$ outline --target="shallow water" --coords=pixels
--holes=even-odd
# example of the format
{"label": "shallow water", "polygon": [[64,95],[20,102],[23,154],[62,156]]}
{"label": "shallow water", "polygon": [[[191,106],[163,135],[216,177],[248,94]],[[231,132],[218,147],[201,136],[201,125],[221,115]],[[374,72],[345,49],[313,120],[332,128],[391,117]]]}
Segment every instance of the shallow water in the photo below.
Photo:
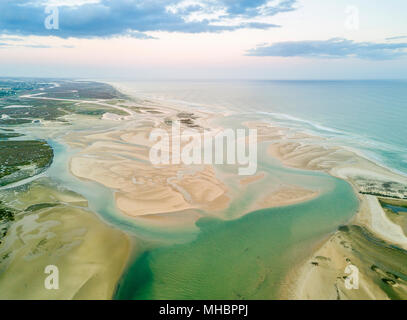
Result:
{"label": "shallow water", "polygon": [[[145,241],[160,241],[163,245],[157,249],[146,251],[130,264],[122,278],[115,299],[174,299],[277,298],[280,286],[284,284],[286,273],[292,265],[309,254],[312,244],[336,229],[338,225],[345,223],[357,210],[358,202],[351,187],[345,182],[322,173],[290,169],[283,167],[265,155],[267,149],[261,146],[259,150],[259,171],[268,172],[267,177],[257,184],[255,188],[250,187],[233,201],[230,207],[223,212],[224,218],[235,219],[227,221],[205,217],[197,222],[198,232],[187,230],[177,232],[142,226],[132,219],[118,212],[114,204],[114,192],[97,183],[78,179],[70,174],[68,165],[70,157],[78,150],[71,149],[55,140],[48,140],[55,152],[54,162],[45,175],[63,187],[81,194],[88,200],[90,209],[98,214],[105,222]],[[317,199],[304,203],[287,207],[256,211],[237,219],[235,218],[244,213],[260,191],[281,183],[286,184],[294,184],[319,191],[321,195]],[[236,181],[228,181],[231,188]]]}
{"label": "shallow water", "polygon": [[407,213],[407,208],[405,207],[393,205],[387,204],[382,204],[383,207],[389,209],[394,213],[398,213],[402,212],[403,213]]}
{"label": "shallow water", "polygon": [[[349,184],[326,174],[285,168],[266,155],[265,145],[260,145],[259,154],[259,170],[268,173],[265,178],[244,190],[238,187],[238,179],[225,180],[234,197],[230,207],[221,213],[226,220],[205,217],[199,220],[196,229],[188,229],[175,231],[143,225],[138,221],[120,213],[115,206],[114,191],[94,182],[80,180],[70,174],[68,165],[70,157],[77,151],[69,148],[55,140],[48,140],[55,152],[54,162],[47,172],[47,176],[60,185],[85,197],[89,203],[89,209],[97,213],[105,222],[126,232],[145,242],[161,242],[161,247],[145,251],[133,261],[121,279],[115,298],[120,299],[230,299],[238,298],[255,299],[279,298],[278,291],[285,282],[286,273],[292,266],[310,253],[312,245],[337,228],[341,224],[346,223],[355,213],[358,207],[358,200]],[[282,208],[267,209],[248,213],[252,204],[261,193],[281,184],[296,185],[321,192],[320,196],[312,201]],[[236,126],[248,117],[224,118],[232,126]],[[219,174],[226,173],[230,168],[215,166]]]}
{"label": "shallow water", "polygon": [[78,150],[71,149],[55,140],[49,140],[48,143],[54,148],[54,159],[53,163],[46,173],[46,175],[63,187],[67,189],[75,192],[85,197],[88,201],[89,209],[96,213],[107,223],[126,232],[132,236],[136,235],[143,240],[163,241],[168,243],[189,241],[195,237],[196,231],[192,230],[183,230],[183,232],[176,232],[167,230],[160,228],[145,227],[138,222],[122,213],[116,208],[114,196],[114,191],[96,182],[82,180],[75,177],[69,172],[69,160]]}
{"label": "shallow water", "polygon": [[311,244],[330,232],[334,231],[339,224],[344,223],[354,214],[358,206],[358,202],[351,188],[346,182],[331,177],[335,186],[332,190],[312,201],[287,207],[261,210],[249,214],[237,220],[227,221],[205,218],[197,222],[200,232],[196,240],[186,244],[169,246],[146,252],[130,266],[121,282],[115,299],[257,299],[278,298],[278,290],[285,280],[286,272],[297,262],[308,255]]}
{"label": "shallow water", "polygon": [[276,122],[283,126],[296,128],[327,137],[337,144],[353,147],[364,152],[370,158],[392,169],[407,175],[407,124],[407,81],[376,80],[374,81],[187,81],[143,81],[123,82],[119,84],[135,94],[148,98],[154,98],[189,109],[212,110],[216,112],[230,112],[231,110],[240,114],[244,113],[247,119],[259,119]]}
{"label": "shallow water", "polygon": [[[323,173],[286,168],[267,155],[267,144],[259,144],[259,152],[258,171],[267,173],[263,179],[245,188],[239,187],[239,177],[228,179],[224,181],[233,194],[233,200],[229,207],[220,214],[227,219],[203,218],[196,223],[200,230],[196,239],[188,243],[166,246],[145,252],[130,265],[118,287],[115,299],[279,299],[279,290],[287,281],[286,276],[291,267],[309,255],[314,244],[342,224],[346,223],[357,211],[359,202],[351,186],[346,182]],[[266,209],[248,213],[251,204],[260,196],[282,185],[295,185],[316,191],[320,194],[316,199],[295,205],[278,208]],[[233,128],[243,120],[239,117],[223,119]],[[215,166],[219,174],[234,169],[223,166]]]}

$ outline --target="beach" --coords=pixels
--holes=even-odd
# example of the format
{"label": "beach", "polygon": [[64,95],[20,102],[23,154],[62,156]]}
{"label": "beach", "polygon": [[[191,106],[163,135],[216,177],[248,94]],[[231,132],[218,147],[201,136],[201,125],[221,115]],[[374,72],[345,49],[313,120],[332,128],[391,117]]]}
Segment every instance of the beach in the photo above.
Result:
{"label": "beach", "polygon": [[[148,160],[147,150],[151,145],[147,138],[152,128],[148,126],[124,131],[116,131],[101,135],[89,135],[75,138],[76,143],[86,147],[78,155],[71,159],[70,170],[77,177],[99,182],[109,188],[116,190],[115,199],[118,209],[125,214],[137,218],[141,217],[148,223],[161,223],[168,226],[194,224],[201,218],[208,215],[223,219],[231,219],[222,213],[233,201],[233,195],[211,166],[193,168],[180,165],[160,166],[156,167],[129,160],[125,155],[135,157],[141,160]],[[350,226],[360,226],[378,238],[405,249],[407,244],[407,239],[401,227],[388,219],[375,196],[361,194],[367,187],[372,188],[372,181],[377,184],[377,190],[382,190],[384,196],[394,196],[394,190],[383,190],[381,184],[390,181],[403,185],[407,182],[405,178],[364,158],[359,154],[348,148],[328,145],[323,138],[308,133],[262,122],[251,121],[241,123],[246,127],[257,130],[259,142],[268,144],[268,156],[279,161],[285,166],[304,170],[321,171],[349,182],[358,196],[360,204],[358,212],[350,222]],[[340,298],[362,299],[366,298],[381,299],[387,297],[381,286],[374,284],[365,260],[365,247],[359,244],[361,259],[351,255],[344,251],[342,237],[347,236],[351,246],[356,240],[354,235],[343,235],[345,231],[338,231],[325,241],[317,245],[319,249],[302,264],[288,272],[288,277],[295,273],[296,281],[289,280],[287,285],[282,286],[282,297],[303,299]],[[270,192],[264,192],[242,213],[233,216],[233,220],[250,212],[266,208],[281,207],[303,203],[318,197],[320,191],[287,184],[272,188]],[[366,274],[361,282],[364,289],[350,295],[344,287],[344,269],[352,260],[362,265]],[[206,129],[218,116],[208,113],[203,115],[191,113],[195,125]],[[268,177],[262,172],[257,175],[240,180],[242,188],[253,187]],[[166,114],[165,120],[175,121],[182,110],[172,113],[156,107],[157,114]],[[207,214],[184,215],[180,218],[179,212],[200,208]],[[114,156],[105,157],[106,151],[114,152]],[[155,125],[165,128],[159,121],[154,121]],[[315,257],[322,261],[315,263]],[[215,127],[211,130],[220,130]]]}
{"label": "beach", "polygon": [[[160,99],[142,99],[126,85],[114,84],[116,94],[109,99],[65,98],[26,94],[23,99],[68,104],[68,108],[58,121],[43,121],[40,126],[27,126],[22,132],[29,137],[40,139],[47,135],[55,154],[52,165],[42,176],[30,178],[27,190],[17,192],[22,205],[16,206],[11,199],[14,185],[5,189],[10,196],[3,199],[13,210],[24,212],[31,206],[39,206],[39,211],[11,224],[5,241],[0,247],[6,258],[2,265],[8,276],[0,278],[0,287],[19,286],[26,282],[34,289],[23,293],[23,297],[51,298],[50,292],[41,289],[40,277],[32,281],[13,276],[25,268],[24,257],[35,254],[36,273],[45,262],[63,265],[63,272],[70,275],[61,284],[68,289],[52,297],[60,299],[313,299],[399,299],[405,297],[405,251],[407,247],[405,216],[394,213],[389,206],[404,206],[402,198],[407,195],[407,178],[374,162],[357,149],[332,142],[331,138],[269,119],[262,114],[250,114],[225,107],[218,112],[210,105],[200,108]],[[238,164],[173,164],[174,149],[168,148],[170,163],[151,164],[150,151],[154,144],[150,137],[155,130],[168,133],[169,140],[180,139],[181,150],[188,145],[189,139],[183,139],[189,130],[214,136],[226,129],[236,129],[257,130],[257,170],[253,175],[240,176]],[[360,290],[347,290],[345,269],[349,264],[357,265],[360,273]],[[37,222],[38,237],[29,237],[20,248],[15,239],[29,233],[30,221]],[[173,123],[179,124],[180,132],[173,131]],[[248,136],[237,143],[248,145]],[[6,256],[11,247],[16,256]],[[82,270],[91,260],[93,267]],[[62,256],[56,248],[64,248]]]}
{"label": "beach", "polygon": [[407,300],[407,32],[407,0],[373,1],[239,0],[40,0],[2,0],[0,10],[0,300],[114,300],[137,301],[147,319],[185,317],[258,318],[275,310],[271,303],[255,303],[264,300]]}
{"label": "beach", "polygon": [[[391,221],[386,214],[380,202],[381,196],[385,199],[392,198],[405,197],[405,192],[398,189],[382,188],[382,184],[392,182],[400,186],[406,185],[406,178],[376,164],[349,150],[341,148],[331,148],[308,144],[299,144],[287,142],[270,145],[269,152],[287,166],[312,170],[321,170],[350,182],[358,196],[360,203],[358,212],[348,226],[341,228],[316,250],[311,258],[305,261],[299,268],[288,275],[297,279],[297,283],[292,286],[296,289],[284,289],[288,299],[389,299],[389,295],[403,300],[406,296],[405,288],[405,281],[394,273],[404,273],[403,267],[407,261],[402,249],[407,250],[407,237],[400,225]],[[345,267],[350,264],[360,265],[360,290],[356,291],[346,290],[343,283],[346,278]],[[370,189],[374,189],[377,194],[366,194],[367,183]],[[396,245],[400,251],[390,248],[392,244]],[[380,260],[382,269],[375,265]],[[378,239],[379,245],[371,239]]]}
{"label": "beach", "polygon": [[[115,290],[116,284],[124,269],[130,253],[130,239],[119,230],[115,230],[101,222],[95,215],[87,210],[87,201],[81,196],[66,190],[57,191],[51,183],[44,178],[33,183],[27,191],[19,194],[18,201],[21,204],[14,209],[27,212],[16,217],[16,222],[11,226],[7,236],[1,247],[2,258],[0,284],[1,290],[0,299],[23,300],[53,300],[57,299],[68,300],[96,299],[105,300],[112,298]],[[60,278],[59,285],[64,290],[44,290],[44,282],[46,275],[44,271],[46,265],[56,265],[59,269]],[[2,192],[2,201],[7,202],[9,198],[14,197],[13,193]]]}

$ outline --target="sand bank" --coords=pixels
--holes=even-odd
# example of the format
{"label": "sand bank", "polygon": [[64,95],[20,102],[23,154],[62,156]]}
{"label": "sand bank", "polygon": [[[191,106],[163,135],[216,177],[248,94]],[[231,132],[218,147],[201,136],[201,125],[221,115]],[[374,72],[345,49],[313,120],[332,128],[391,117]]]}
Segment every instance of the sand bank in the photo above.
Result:
{"label": "sand bank", "polygon": [[[354,225],[347,227],[342,227],[308,259],[298,268],[293,268],[287,277],[288,285],[282,288],[282,298],[291,299],[407,299],[407,281],[402,278],[407,272],[407,256],[405,252],[394,247],[383,241],[378,240],[372,241],[375,236],[364,228]],[[345,267],[350,264],[357,266],[359,270],[359,290],[350,290],[345,287],[345,280],[350,275],[345,273]]]}
{"label": "sand bank", "polygon": [[[149,139],[150,133],[155,127],[143,124],[143,116],[134,124],[127,124],[122,128],[100,132],[90,131],[73,132],[65,137],[65,142],[81,149],[70,161],[70,169],[72,174],[80,178],[97,182],[115,191],[115,198],[118,209],[127,215],[146,221],[150,219],[153,224],[163,220],[172,225],[170,213],[174,213],[174,221],[181,223],[179,212],[203,209],[207,214],[216,215],[228,207],[232,199],[233,195],[222,181],[225,177],[219,177],[212,165],[152,165],[149,160],[149,151],[153,144]],[[264,208],[268,208],[293,204],[309,200],[318,196],[316,192],[298,187],[285,185],[281,190],[264,190],[259,194],[260,198],[247,212]],[[208,116],[200,119],[200,115],[176,112],[170,115],[167,110],[166,122],[160,123],[158,127],[165,130],[171,135],[170,123],[174,120],[187,117],[194,120],[194,126],[199,125],[201,129]],[[243,188],[256,187],[256,182],[262,182],[266,177],[265,173],[260,172],[255,176],[240,178],[236,175],[232,178],[236,178]],[[264,126],[263,131],[264,139],[270,139],[268,129]],[[202,214],[193,214],[194,219],[188,219],[189,223],[194,223]],[[181,122],[182,130],[191,125],[189,120],[186,124]],[[304,138],[304,136],[293,132],[292,138]],[[278,129],[278,134],[282,135],[286,133],[285,129]],[[217,132],[218,128],[212,128],[212,132]]]}
{"label": "sand bank", "polygon": [[279,207],[296,204],[314,199],[319,196],[319,192],[302,188],[298,186],[283,186],[261,198],[256,204],[256,209],[268,208]]}
{"label": "sand bank", "polygon": [[[351,222],[350,226],[344,228],[333,235],[317,249],[313,255],[303,263],[290,271],[285,282],[289,283],[282,288],[282,297],[290,299],[376,299],[401,298],[407,296],[407,289],[405,281],[401,280],[401,276],[405,277],[407,273],[403,268],[407,261],[407,254],[402,249],[407,249],[407,238],[402,228],[387,217],[377,198],[378,194],[387,198],[401,198],[407,196],[407,179],[370,161],[352,150],[330,145],[319,138],[315,139],[311,136],[303,137],[298,141],[296,136],[291,130],[282,128],[274,128],[269,124],[261,124],[263,141],[270,142],[268,151],[271,156],[279,160],[284,166],[301,169],[323,171],[350,182],[359,196],[360,208],[358,213]],[[355,265],[360,269],[360,290],[349,290],[344,287],[345,273],[345,267],[351,263]],[[252,127],[261,125],[251,123]],[[401,249],[394,248],[394,244]],[[398,272],[398,276],[391,272]],[[375,265],[379,263],[380,267]]]}
{"label": "sand bank", "polygon": [[228,200],[226,187],[216,176],[214,169],[208,165],[196,166],[176,165],[152,165],[149,161],[149,153],[152,143],[148,138],[153,127],[140,127],[132,129],[108,131],[110,132],[81,134],[75,133],[66,137],[67,142],[74,141],[76,146],[82,145],[83,149],[70,160],[70,171],[77,177],[98,182],[109,188],[115,190],[115,196],[117,207],[124,213],[130,216],[136,217],[175,212],[191,209],[199,209],[210,208],[214,210],[219,210],[227,206]]}
{"label": "sand bank", "polygon": [[[0,247],[0,299],[111,299],[129,256],[130,244],[129,240],[125,234],[108,226],[86,208],[86,200],[74,193],[58,189],[42,180],[34,183],[25,191],[18,194],[6,192],[2,194],[2,203],[9,203],[18,213]],[[47,275],[44,271],[47,265],[56,265],[59,270],[59,290],[47,290],[43,284]]]}

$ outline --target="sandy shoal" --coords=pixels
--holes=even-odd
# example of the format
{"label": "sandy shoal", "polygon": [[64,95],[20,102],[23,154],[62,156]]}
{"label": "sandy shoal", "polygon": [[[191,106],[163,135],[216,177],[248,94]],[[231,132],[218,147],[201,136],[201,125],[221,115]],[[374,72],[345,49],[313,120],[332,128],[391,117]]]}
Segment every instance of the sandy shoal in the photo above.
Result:
{"label": "sandy shoal", "polygon": [[[390,182],[403,187],[407,185],[407,179],[389,170],[374,163],[352,150],[327,144],[324,140],[310,136],[299,139],[290,129],[276,128],[269,124],[250,123],[252,127],[261,127],[263,141],[270,142],[268,149],[269,155],[278,160],[285,166],[300,169],[322,171],[350,182],[358,196],[360,203],[359,211],[345,231],[338,231],[316,249],[312,256],[290,270],[285,281],[289,284],[282,288],[281,298],[294,299],[392,299],[407,296],[407,285],[398,276],[394,276],[393,272],[407,273],[404,267],[407,261],[405,252],[393,248],[394,244],[401,249],[407,249],[407,237],[402,228],[387,217],[376,196],[367,194],[363,194],[369,184],[375,186],[378,191],[384,183]],[[349,290],[344,287],[345,273],[345,267],[352,263],[360,268],[360,290]],[[374,262],[377,257],[383,258],[381,268],[375,268]],[[387,190],[389,197],[400,195],[394,190]]]}
{"label": "sandy shoal", "polygon": [[[399,276],[407,273],[407,258],[406,254],[383,241],[370,241],[370,237],[374,236],[365,229],[356,225],[351,225],[346,227],[342,227],[316,250],[309,259],[305,260],[299,267],[291,269],[286,278],[286,285],[281,288],[281,295],[283,299],[342,300],[354,299],[372,300],[407,299],[407,282]],[[357,267],[359,280],[358,289],[347,289],[345,282],[349,274],[344,271],[349,264]]]}
{"label": "sandy shoal", "polygon": [[255,209],[270,208],[292,205],[304,202],[309,201],[319,196],[319,192],[292,185],[288,186],[282,186],[268,194],[260,198],[255,205]]}
{"label": "sandy shoal", "polygon": [[[124,269],[130,252],[130,241],[124,233],[107,225],[85,207],[76,205],[87,202],[81,196],[60,190],[41,183],[36,183],[26,191],[17,196],[18,201],[16,209],[21,210],[34,204],[51,203],[56,206],[40,209],[32,212],[28,211],[18,215],[0,246],[0,257],[8,257],[0,261],[0,299],[44,299],[48,300],[93,299],[111,299]],[[47,276],[44,271],[47,265],[55,265],[59,271],[59,290],[46,290],[44,283]],[[17,195],[13,194],[9,199],[15,199]]]}
{"label": "sandy shoal", "polygon": [[134,129],[95,134],[81,135],[75,134],[74,138],[76,142],[80,141],[84,146],[81,152],[75,155],[70,162],[70,169],[73,175],[83,179],[95,181],[115,191],[116,206],[127,215],[136,217],[175,212],[191,209],[201,209],[209,207],[218,211],[228,205],[227,187],[218,179],[212,166],[206,165],[186,166],[182,164],[176,165],[152,165],[149,161],[149,151],[152,145],[148,138],[152,127]]}

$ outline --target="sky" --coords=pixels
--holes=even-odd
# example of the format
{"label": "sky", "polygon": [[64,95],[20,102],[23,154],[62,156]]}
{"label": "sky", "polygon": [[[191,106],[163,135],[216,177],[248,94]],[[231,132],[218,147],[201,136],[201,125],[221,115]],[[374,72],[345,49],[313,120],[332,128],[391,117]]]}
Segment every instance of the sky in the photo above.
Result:
{"label": "sky", "polygon": [[402,0],[157,0],[0,0],[0,76],[52,77],[106,79],[274,79],[407,79],[407,1]]}

